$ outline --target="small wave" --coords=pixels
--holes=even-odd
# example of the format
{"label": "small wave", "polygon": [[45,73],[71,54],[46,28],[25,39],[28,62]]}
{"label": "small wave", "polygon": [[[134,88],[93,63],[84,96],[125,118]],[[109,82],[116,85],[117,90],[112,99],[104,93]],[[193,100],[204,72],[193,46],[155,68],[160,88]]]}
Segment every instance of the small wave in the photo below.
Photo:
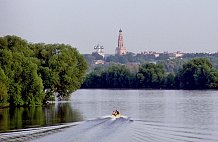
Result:
{"label": "small wave", "polygon": [[138,121],[136,120],[133,127],[132,128],[136,137],[142,136],[149,136],[157,141],[161,140],[162,141],[171,141],[175,142],[179,141],[188,142],[198,142],[202,141],[213,142],[218,141],[218,137],[217,135],[218,131],[209,129],[199,129],[189,126],[182,126],[170,124],[155,122]]}

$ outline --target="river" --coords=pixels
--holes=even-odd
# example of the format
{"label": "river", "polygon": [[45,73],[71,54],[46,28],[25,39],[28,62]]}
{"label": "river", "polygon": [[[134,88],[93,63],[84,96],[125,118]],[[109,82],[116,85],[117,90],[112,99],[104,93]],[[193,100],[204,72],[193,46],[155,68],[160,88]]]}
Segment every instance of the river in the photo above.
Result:
{"label": "river", "polygon": [[[188,142],[210,142],[218,141],[218,91],[200,90],[191,91],[189,90],[103,90],[99,89],[89,90],[82,89],[72,93],[70,101],[58,103],[56,105],[44,108],[38,108],[33,111],[31,108],[18,108],[23,113],[19,114],[14,108],[14,112],[8,108],[0,110],[0,127],[2,140],[10,140],[3,138],[17,132],[4,132],[7,131],[19,128],[39,127],[39,132],[42,127],[39,126],[57,125],[59,128],[63,124],[73,125],[42,136],[34,136],[29,139],[24,139],[35,142],[40,141],[38,142],[75,141],[84,142],[88,141],[93,142],[117,141],[162,142],[181,142],[179,141]],[[120,111],[123,117],[116,119],[110,117],[111,112],[116,109]],[[18,132],[29,132],[33,129],[25,129]],[[15,126],[14,123],[20,124]]]}

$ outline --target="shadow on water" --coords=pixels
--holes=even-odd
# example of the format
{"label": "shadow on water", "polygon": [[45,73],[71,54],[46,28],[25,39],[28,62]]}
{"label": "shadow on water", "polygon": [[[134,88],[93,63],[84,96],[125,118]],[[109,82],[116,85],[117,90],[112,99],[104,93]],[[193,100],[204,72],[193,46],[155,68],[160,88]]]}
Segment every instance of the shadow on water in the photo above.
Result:
{"label": "shadow on water", "polygon": [[45,107],[26,107],[12,108],[8,108],[0,109],[0,132],[4,132],[10,130],[20,129],[27,128],[45,126],[61,124],[62,123],[77,122],[82,120],[82,117],[78,111],[72,108],[70,103],[59,103],[57,104],[52,104]]}

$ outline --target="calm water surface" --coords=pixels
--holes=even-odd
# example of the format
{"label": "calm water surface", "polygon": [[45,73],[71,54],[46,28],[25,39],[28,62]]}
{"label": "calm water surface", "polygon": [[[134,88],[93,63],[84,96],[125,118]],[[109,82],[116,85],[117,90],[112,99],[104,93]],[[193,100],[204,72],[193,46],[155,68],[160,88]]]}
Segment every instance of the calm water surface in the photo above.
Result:
{"label": "calm water surface", "polygon": [[72,94],[71,100],[72,102],[72,108],[80,112],[84,119],[88,119],[111,114],[112,110],[118,109],[123,115],[128,116],[135,120],[141,120],[151,122],[157,122],[169,124],[169,123],[181,125],[188,125],[193,127],[197,127],[218,128],[218,91],[200,91],[168,90],[79,90]]}
{"label": "calm water surface", "polygon": [[[61,132],[31,140],[34,141],[46,142],[50,141],[54,142],[60,140],[85,142],[90,141],[132,141],[169,142],[186,141],[188,142],[209,141],[213,142],[218,141],[218,91],[204,91],[164,90],[78,90],[72,94],[71,101],[57,104],[51,108],[39,108],[34,111],[30,110],[18,110],[23,112],[21,113],[5,109],[0,111],[0,126],[1,130],[10,124],[19,123],[20,127],[27,126],[39,125],[38,121],[44,125],[53,125],[58,123],[73,122],[85,120],[80,124],[65,130]],[[113,119],[110,116],[111,112],[116,109],[120,110],[121,114],[128,117]]]}

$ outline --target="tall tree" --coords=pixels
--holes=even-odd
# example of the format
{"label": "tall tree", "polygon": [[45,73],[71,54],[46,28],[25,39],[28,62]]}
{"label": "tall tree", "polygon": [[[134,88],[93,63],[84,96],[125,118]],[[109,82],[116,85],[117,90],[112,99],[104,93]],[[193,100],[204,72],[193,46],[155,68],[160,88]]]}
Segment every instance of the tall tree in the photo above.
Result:
{"label": "tall tree", "polygon": [[81,84],[82,84],[87,67],[87,64],[83,56],[79,54],[79,53],[76,49],[71,47],[70,45],[58,44],[47,44],[49,45],[41,44],[35,44],[31,46],[31,47],[35,54],[38,59],[40,59],[41,64],[39,66],[39,72],[41,75],[45,89],[46,93],[46,96],[44,100],[45,101],[49,100],[54,99],[55,95],[60,99],[68,99],[70,94],[77,89],[80,88]]}
{"label": "tall tree", "polygon": [[87,67],[85,60],[74,47],[73,49],[70,45],[58,44],[31,44],[17,36],[7,36],[3,37],[0,37],[0,107],[6,100],[12,105],[18,106],[25,105],[29,106],[32,105],[40,105],[44,102],[46,102],[57,95],[58,99],[67,99],[72,92],[79,88],[82,83]]}
{"label": "tall tree", "polygon": [[32,50],[29,49],[28,44],[26,41],[21,39],[21,38],[14,36],[5,36],[7,37],[0,38],[0,66],[4,72],[7,78],[7,82],[5,83],[7,90],[8,95],[9,93],[9,99],[10,105],[17,105],[15,106],[24,105],[36,105],[41,104],[42,100],[43,96],[44,97],[42,81],[40,77],[38,76],[37,71],[37,66],[36,64],[32,62],[33,54]]}

